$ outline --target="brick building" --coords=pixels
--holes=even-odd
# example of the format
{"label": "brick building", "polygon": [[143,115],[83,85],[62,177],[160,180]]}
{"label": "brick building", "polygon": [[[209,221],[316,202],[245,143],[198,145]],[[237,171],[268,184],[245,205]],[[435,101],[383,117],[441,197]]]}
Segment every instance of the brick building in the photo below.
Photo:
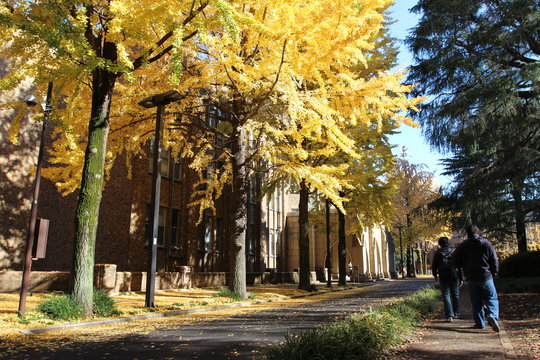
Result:
{"label": "brick building", "polygon": [[[157,260],[158,273],[174,273],[189,268],[196,286],[223,284],[228,269],[226,233],[230,219],[227,206],[229,199],[227,190],[217,202],[216,216],[206,213],[202,222],[196,226],[198,214],[195,208],[187,207],[196,177],[186,164],[172,159],[167,151],[162,151],[160,169],[162,175]],[[115,163],[103,192],[96,243],[95,264],[116,264],[116,271],[124,273],[143,273],[147,267],[147,234],[151,196],[152,169],[150,147],[147,156],[133,157],[131,179],[122,158]],[[16,111],[7,109],[0,112],[0,274],[21,270],[27,231],[40,128],[29,116],[21,118],[19,143],[15,145],[8,141],[8,132]],[[297,196],[281,189],[259,201],[260,182],[256,179],[250,182],[248,198],[248,220],[246,250],[247,272],[256,274],[285,272],[293,273],[298,267],[297,211]],[[39,200],[38,216],[50,220],[46,258],[33,262],[32,272],[70,271],[73,251],[74,217],[77,193],[62,197],[49,180],[43,178]],[[347,242],[348,258],[355,270],[354,278],[359,281],[389,276],[389,256],[393,258],[385,232],[378,228],[368,230],[359,237],[349,236]],[[313,227],[311,238],[313,252],[311,269],[315,272],[324,266],[326,243],[324,236]],[[31,93],[31,82],[25,82],[15,91],[1,94],[0,102],[21,101]],[[333,268],[337,271],[337,245],[334,239]],[[46,149],[50,147],[51,138],[47,136]],[[137,286],[127,286],[132,290],[138,290]]]}

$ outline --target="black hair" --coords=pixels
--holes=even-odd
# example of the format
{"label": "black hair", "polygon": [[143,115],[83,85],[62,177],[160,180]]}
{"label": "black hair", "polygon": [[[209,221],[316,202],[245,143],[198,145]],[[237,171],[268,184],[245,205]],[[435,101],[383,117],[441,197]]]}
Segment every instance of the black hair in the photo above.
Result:
{"label": "black hair", "polygon": [[472,224],[466,228],[466,230],[468,237],[473,238],[475,234],[476,235],[480,233],[479,229],[476,225]]}
{"label": "black hair", "polygon": [[449,239],[446,237],[440,237],[438,240],[438,242],[439,246],[444,247],[448,247],[449,245]]}

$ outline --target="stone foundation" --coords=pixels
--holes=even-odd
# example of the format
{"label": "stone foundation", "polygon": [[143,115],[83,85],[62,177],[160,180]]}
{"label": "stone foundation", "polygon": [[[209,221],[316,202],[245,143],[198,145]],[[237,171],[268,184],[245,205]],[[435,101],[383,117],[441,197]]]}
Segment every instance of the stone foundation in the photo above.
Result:
{"label": "stone foundation", "polygon": [[[176,272],[166,272],[156,274],[156,290],[175,289],[189,289],[193,287],[201,288],[226,286],[228,273],[222,272],[193,273],[189,266],[180,266]],[[135,291],[146,291],[146,272],[116,272],[116,264],[96,264],[94,272],[94,284],[95,288],[104,290],[110,294]],[[30,279],[29,292],[67,291],[69,287],[69,272],[39,271],[32,271]],[[247,285],[256,285],[268,283],[299,283],[299,272],[262,272],[260,273],[247,273]],[[22,278],[22,271],[0,271],[0,292],[19,292]],[[318,283],[316,273],[311,271],[311,283]]]}
{"label": "stone foundation", "polygon": [[[30,274],[30,278],[28,291],[31,292],[60,291],[65,291],[68,289],[69,279],[69,272],[47,271],[32,271]],[[4,270],[0,272],[0,292],[19,292],[22,280],[22,271],[16,271]]]}

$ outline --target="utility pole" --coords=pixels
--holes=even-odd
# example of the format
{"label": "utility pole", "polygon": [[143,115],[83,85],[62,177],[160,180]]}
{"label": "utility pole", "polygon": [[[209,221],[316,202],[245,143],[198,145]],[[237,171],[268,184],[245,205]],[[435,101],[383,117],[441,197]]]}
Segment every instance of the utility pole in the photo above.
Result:
{"label": "utility pole", "polygon": [[[26,299],[30,280],[30,276],[32,261],[32,252],[34,247],[36,223],[37,223],[38,203],[39,197],[44,148],[45,135],[49,116],[52,110],[51,101],[53,87],[53,83],[49,81],[47,92],[44,111],[39,147],[36,173],[35,178],[33,196],[31,206],[31,215],[27,235],[25,255],[23,265],[23,273],[20,292],[20,297],[18,311],[18,316],[22,317],[26,310]],[[28,105],[36,105],[38,104],[33,98],[26,101]]]}

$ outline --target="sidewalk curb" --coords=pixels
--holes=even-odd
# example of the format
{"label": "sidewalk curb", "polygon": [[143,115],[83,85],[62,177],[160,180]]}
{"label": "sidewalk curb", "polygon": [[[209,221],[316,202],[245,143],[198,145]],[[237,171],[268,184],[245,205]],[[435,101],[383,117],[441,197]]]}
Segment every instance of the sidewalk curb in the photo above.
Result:
{"label": "sidewalk curb", "polygon": [[516,359],[517,355],[513,347],[513,345],[504,327],[503,322],[501,319],[499,322],[500,331],[499,332],[499,336],[501,343],[506,355],[505,357],[508,359]]}
{"label": "sidewalk curb", "polygon": [[27,335],[34,335],[47,333],[86,328],[130,322],[140,320],[163,318],[197,313],[208,312],[229,308],[244,307],[260,304],[314,296],[330,293],[337,292],[359,288],[367,287],[375,284],[375,282],[371,282],[363,284],[321,292],[315,292],[307,294],[274,299],[237,303],[192,309],[166,312],[110,319],[90,321],[60,325],[32,328],[19,331]]}

